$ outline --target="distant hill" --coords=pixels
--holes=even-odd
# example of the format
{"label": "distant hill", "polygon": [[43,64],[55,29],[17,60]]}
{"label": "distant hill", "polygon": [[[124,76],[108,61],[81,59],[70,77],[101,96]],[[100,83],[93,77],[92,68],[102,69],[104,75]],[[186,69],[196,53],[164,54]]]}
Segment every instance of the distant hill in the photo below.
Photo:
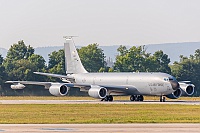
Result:
{"label": "distant hill", "polygon": [[[179,56],[181,55],[188,56],[194,53],[196,49],[200,49],[200,42],[186,42],[184,43],[174,43],[156,44],[152,44],[146,45],[146,51],[153,54],[155,51],[162,50],[168,55],[171,60],[171,64],[175,61],[179,61]],[[43,56],[46,61],[47,64],[48,62],[48,54],[56,50],[57,51],[63,48],[63,46],[54,46],[50,47],[39,47],[35,48],[35,53],[40,55]],[[118,54],[117,51],[118,45],[115,45],[111,46],[98,46],[104,50],[104,53],[107,59],[110,58],[113,60],[115,60],[116,55]],[[0,54],[4,55],[2,56],[4,57],[6,56],[7,50],[2,48],[0,48]],[[81,48],[81,46],[77,46],[77,48]],[[133,47],[131,46],[127,46],[127,48]]]}

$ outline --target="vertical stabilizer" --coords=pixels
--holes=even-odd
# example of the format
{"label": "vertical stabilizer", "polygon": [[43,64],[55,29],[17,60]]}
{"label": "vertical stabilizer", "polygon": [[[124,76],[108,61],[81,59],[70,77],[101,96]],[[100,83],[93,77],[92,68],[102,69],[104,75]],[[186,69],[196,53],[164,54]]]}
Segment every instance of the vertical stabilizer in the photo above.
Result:
{"label": "vertical stabilizer", "polygon": [[73,41],[72,36],[63,37],[67,40],[66,41],[64,44],[65,56],[65,61],[66,73],[76,74],[81,73],[87,73],[87,72],[83,66],[79,57],[78,53],[76,49]]}

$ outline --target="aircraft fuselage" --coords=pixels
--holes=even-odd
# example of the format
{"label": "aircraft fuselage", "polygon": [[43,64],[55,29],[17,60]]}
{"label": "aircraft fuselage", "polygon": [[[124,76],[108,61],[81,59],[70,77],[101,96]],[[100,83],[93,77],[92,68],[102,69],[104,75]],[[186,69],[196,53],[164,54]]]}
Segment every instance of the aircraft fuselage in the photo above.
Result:
{"label": "aircraft fuselage", "polygon": [[[75,83],[80,84],[86,84],[104,86],[116,86],[117,90],[117,92],[114,88],[109,91],[110,95],[141,95],[139,94],[146,95],[167,95],[175,91],[169,81],[169,78],[174,78],[170,75],[165,73],[83,73],[81,74],[74,74],[72,75],[75,80]],[[121,89],[118,88],[121,87]]]}

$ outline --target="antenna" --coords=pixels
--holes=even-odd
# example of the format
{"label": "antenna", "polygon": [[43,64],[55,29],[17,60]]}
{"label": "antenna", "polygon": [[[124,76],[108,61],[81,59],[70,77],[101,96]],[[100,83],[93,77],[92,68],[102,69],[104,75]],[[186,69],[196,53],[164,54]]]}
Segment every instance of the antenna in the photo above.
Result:
{"label": "antenna", "polygon": [[63,38],[68,39],[72,39],[74,37],[79,37],[77,36],[63,36]]}

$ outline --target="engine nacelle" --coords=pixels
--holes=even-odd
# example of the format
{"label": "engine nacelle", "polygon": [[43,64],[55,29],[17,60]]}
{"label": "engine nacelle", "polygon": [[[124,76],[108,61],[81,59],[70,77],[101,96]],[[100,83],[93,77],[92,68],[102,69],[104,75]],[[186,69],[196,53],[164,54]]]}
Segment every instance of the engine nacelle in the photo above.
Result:
{"label": "engine nacelle", "polygon": [[172,93],[168,95],[166,95],[166,97],[171,99],[175,99],[179,98],[182,94],[182,90],[180,88],[178,89]]}
{"label": "engine nacelle", "polygon": [[180,83],[179,82],[180,86],[181,90],[182,88],[182,96],[190,96],[194,94],[194,87],[196,87],[192,84]]}
{"label": "engine nacelle", "polygon": [[88,92],[89,96],[90,96],[94,98],[102,99],[106,97],[107,93],[107,89],[103,87],[97,86],[92,85]]}
{"label": "engine nacelle", "polygon": [[22,89],[26,87],[22,84],[20,83],[17,84],[16,84],[9,86],[13,89],[17,90],[18,89]]}
{"label": "engine nacelle", "polygon": [[53,84],[54,85],[50,86],[49,91],[52,95],[57,96],[63,96],[67,95],[69,89],[66,85],[62,84],[55,84],[57,85]]}

